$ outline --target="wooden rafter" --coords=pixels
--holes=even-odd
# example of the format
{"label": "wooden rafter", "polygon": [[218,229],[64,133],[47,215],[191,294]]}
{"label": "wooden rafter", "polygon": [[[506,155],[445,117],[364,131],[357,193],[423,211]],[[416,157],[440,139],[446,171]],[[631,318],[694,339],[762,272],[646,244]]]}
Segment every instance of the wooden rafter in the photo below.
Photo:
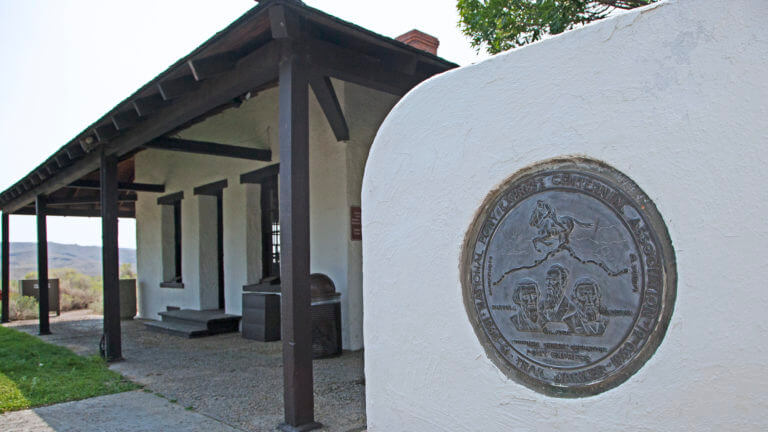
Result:
{"label": "wooden rafter", "polygon": [[190,74],[175,78],[170,79],[160,82],[157,86],[160,94],[165,101],[174,99],[198,89],[199,84],[192,74]]}
{"label": "wooden rafter", "polygon": [[188,64],[194,76],[195,80],[199,81],[217,76],[234,68],[238,57],[235,52],[225,52],[194,60],[189,60]]}
{"label": "wooden rafter", "polygon": [[183,152],[225,157],[264,161],[271,161],[272,156],[270,150],[247,147],[229,145],[207,142],[164,137],[156,139],[144,145],[151,149]]}
{"label": "wooden rafter", "polygon": [[[123,191],[133,191],[148,192],[161,193],[165,191],[165,186],[157,184],[133,183],[118,183],[118,190]],[[67,187],[87,189],[101,189],[101,183],[96,180],[78,180],[69,184]]]}
{"label": "wooden rafter", "polygon": [[130,109],[128,110],[122,111],[112,116],[112,121],[114,125],[118,131],[124,130],[130,128],[134,126],[138,123],[139,119],[139,115],[135,109]]}
{"label": "wooden rafter", "polygon": [[159,92],[150,96],[139,98],[132,102],[135,110],[140,117],[148,117],[169,104],[169,102],[163,99]]}

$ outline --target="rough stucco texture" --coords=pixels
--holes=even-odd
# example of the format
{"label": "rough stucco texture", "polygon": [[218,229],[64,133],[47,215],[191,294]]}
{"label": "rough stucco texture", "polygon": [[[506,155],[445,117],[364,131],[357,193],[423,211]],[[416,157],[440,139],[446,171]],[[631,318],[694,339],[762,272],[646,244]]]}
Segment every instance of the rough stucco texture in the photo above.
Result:
{"label": "rough stucco texture", "polygon": [[[441,75],[419,86],[402,100],[383,123],[369,156],[363,187],[365,353],[368,427],[370,431],[619,430],[650,431],[705,430],[765,430],[768,407],[768,346],[765,342],[768,297],[765,292],[768,193],[762,182],[768,157],[768,32],[764,25],[768,2],[758,1],[678,0],[635,11]],[[578,399],[550,398],[507,379],[486,356],[471,327],[462,300],[459,269],[462,242],[476,211],[488,193],[518,170],[534,162],[562,155],[583,155],[604,161],[630,176],[654,200],[666,222],[675,248],[679,278],[677,300],[668,333],[655,355],[626,383],[600,395]]]}

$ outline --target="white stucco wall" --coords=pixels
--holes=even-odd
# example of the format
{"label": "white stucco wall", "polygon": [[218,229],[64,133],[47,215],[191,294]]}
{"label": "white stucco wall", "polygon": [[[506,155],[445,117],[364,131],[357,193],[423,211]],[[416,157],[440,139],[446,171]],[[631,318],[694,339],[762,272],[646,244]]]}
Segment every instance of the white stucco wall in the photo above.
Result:
{"label": "white stucco wall", "polygon": [[[224,227],[225,300],[226,313],[242,314],[242,285],[257,283],[261,278],[260,185],[238,183],[241,174],[279,161],[278,122],[278,88],[261,92],[238,108],[225,111],[185,130],[179,135],[185,138],[236,145],[272,149],[273,161],[269,163],[151,150],[136,155],[136,182],[165,184],[167,193],[184,192],[182,203],[182,268],[184,289],[160,288],[159,283],[163,280],[161,214],[169,207],[156,205],[157,195],[141,193],[137,206],[137,225],[139,304],[139,317],[158,319],[157,313],[169,306],[196,309],[216,308],[218,304],[217,284],[215,198],[192,194],[195,187],[224,179],[228,179],[228,187],[223,191]],[[360,242],[351,242],[349,206],[359,205],[363,167],[376,130],[396,101],[393,97],[354,85],[333,81],[350,126],[350,141],[337,142],[318,104],[310,91],[310,201],[311,271],[328,275],[342,294],[343,348],[354,350],[362,348],[362,287]]]}
{"label": "white stucco wall", "polygon": [[[641,430],[645,431],[712,430],[766,430],[768,406],[768,347],[763,313],[768,307],[765,285],[768,199],[763,180],[768,156],[768,33],[764,24],[768,3],[762,0],[679,0],[632,12],[444,74],[421,85],[398,104],[381,127],[370,154],[363,187],[365,353],[367,418],[369,431]],[[604,161],[631,177],[655,202],[668,227],[676,252],[678,277],[677,298],[669,329],[656,354],[629,381],[600,395],[577,399],[550,398],[510,380],[488,359],[473,330],[463,304],[459,270],[462,242],[475,214],[487,194],[520,169],[535,162],[563,155],[583,155]]]}

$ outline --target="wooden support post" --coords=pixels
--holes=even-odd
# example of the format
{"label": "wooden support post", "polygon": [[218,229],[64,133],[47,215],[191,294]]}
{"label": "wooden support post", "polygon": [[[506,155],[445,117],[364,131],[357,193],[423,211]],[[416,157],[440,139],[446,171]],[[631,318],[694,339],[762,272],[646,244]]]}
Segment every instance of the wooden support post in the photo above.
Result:
{"label": "wooden support post", "polygon": [[51,334],[49,325],[48,264],[47,248],[46,203],[47,197],[44,195],[38,195],[36,199],[37,239],[38,277],[39,297],[39,335],[46,335]]}
{"label": "wooden support post", "polygon": [[311,300],[309,286],[310,259],[309,206],[308,68],[302,56],[296,54],[286,45],[279,67],[279,149],[280,155],[279,200],[281,239],[281,303],[284,379],[284,399],[285,423],[280,425],[282,431],[307,431],[322,427],[314,419],[311,311]]}
{"label": "wooden support post", "polygon": [[117,171],[118,159],[115,155],[108,156],[102,151],[100,172],[101,196],[102,235],[103,288],[104,316],[103,320],[104,342],[104,356],[106,360],[112,362],[122,360],[121,347],[121,338],[119,292],[118,222],[118,192]]}
{"label": "wooden support post", "polygon": [[0,322],[5,323],[10,321],[9,310],[9,301],[10,283],[9,276],[10,272],[9,251],[10,247],[9,238],[9,215],[7,212],[3,212],[1,226],[2,224],[2,250],[0,259],[2,260],[2,285],[0,289],[2,289],[2,310]]}

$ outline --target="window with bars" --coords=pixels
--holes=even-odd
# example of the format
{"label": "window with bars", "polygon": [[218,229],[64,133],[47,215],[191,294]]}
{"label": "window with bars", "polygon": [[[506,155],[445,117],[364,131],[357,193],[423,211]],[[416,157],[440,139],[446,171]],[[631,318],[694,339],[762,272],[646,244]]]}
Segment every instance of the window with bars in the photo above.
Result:
{"label": "window with bars", "polygon": [[272,254],[271,259],[273,264],[279,265],[280,261],[280,229],[279,220],[272,222],[271,234],[272,238]]}
{"label": "window with bars", "polygon": [[182,288],[182,206],[183,192],[182,191],[157,198],[158,205],[162,206],[161,217],[161,239],[163,280],[160,286],[172,288]]}
{"label": "window with bars", "polygon": [[275,176],[261,183],[262,237],[263,277],[280,277],[280,233],[277,176]]}

